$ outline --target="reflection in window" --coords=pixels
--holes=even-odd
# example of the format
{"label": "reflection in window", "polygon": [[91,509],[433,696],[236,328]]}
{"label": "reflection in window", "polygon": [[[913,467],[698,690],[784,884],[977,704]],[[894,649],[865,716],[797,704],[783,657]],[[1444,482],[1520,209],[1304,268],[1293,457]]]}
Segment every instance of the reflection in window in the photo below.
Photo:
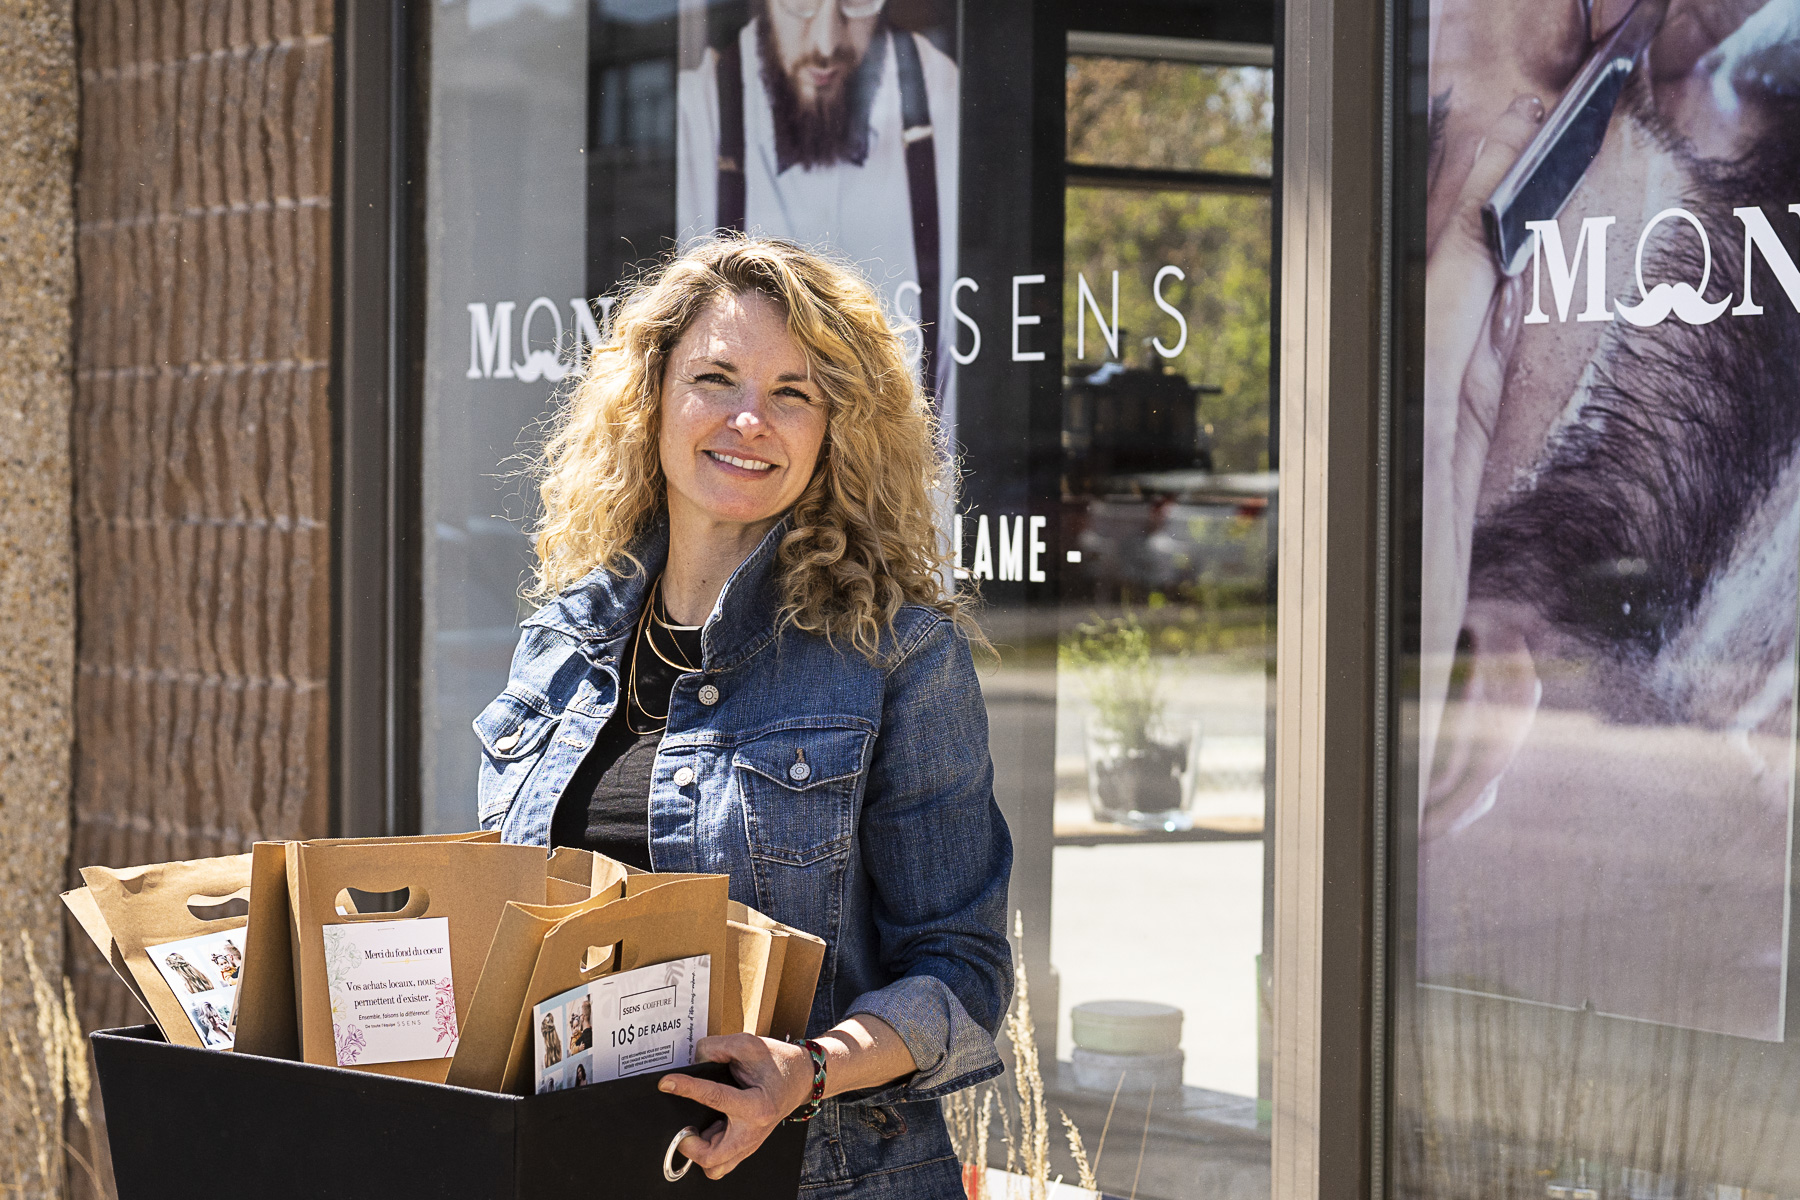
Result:
{"label": "reflection in window", "polygon": [[675,110],[675,64],[667,59],[656,59],[608,67],[598,73],[596,145],[606,148],[627,147],[672,153],[674,148]]}
{"label": "reflection in window", "polygon": [[1108,1150],[1098,1175],[1103,1190],[1147,1197],[1268,1195],[1267,1073],[1259,1059],[1259,956],[1264,952],[1264,822],[1269,680],[1273,669],[1271,566],[1275,485],[1269,441],[1271,74],[1269,69],[1073,56],[1067,74],[1069,185],[1066,197],[1061,485],[1064,606],[1058,659],[1052,956],[1059,977],[1057,1100],[1092,1138],[1111,1111],[1117,1128],[1150,1129],[1142,1149]]}
{"label": "reflection in window", "polygon": [[1273,71],[1265,68],[1072,55],[1067,72],[1067,156],[1070,162],[1268,175],[1273,165]]}

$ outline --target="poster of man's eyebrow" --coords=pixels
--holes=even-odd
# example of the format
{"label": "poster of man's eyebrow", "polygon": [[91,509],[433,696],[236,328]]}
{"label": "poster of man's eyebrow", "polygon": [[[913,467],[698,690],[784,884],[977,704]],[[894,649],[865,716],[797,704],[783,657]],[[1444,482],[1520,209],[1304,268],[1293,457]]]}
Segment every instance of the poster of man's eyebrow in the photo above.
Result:
{"label": "poster of man's eyebrow", "polygon": [[1554,0],[1435,0],[1431,5],[1425,324],[1418,918],[1420,983],[1762,1040],[1784,1037],[1795,750],[1796,633],[1800,594],[1800,0]]}
{"label": "poster of man's eyebrow", "polygon": [[950,292],[956,278],[959,85],[956,51],[957,0],[749,0],[747,22],[683,11],[683,46],[703,44],[689,33],[691,20],[705,20],[704,48],[694,61],[683,61],[678,83],[677,228],[683,241],[728,227],[831,249],[856,262],[876,284],[891,312],[925,327],[920,364],[947,427],[955,428]]}

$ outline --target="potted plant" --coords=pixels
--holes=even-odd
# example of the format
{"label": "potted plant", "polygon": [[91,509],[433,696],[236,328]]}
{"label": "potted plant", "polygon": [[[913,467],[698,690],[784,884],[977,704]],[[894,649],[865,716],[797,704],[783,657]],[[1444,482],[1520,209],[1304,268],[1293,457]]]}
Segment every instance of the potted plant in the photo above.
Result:
{"label": "potted plant", "polygon": [[1086,752],[1090,802],[1097,821],[1171,830],[1186,827],[1197,774],[1200,729],[1196,721],[1171,718],[1162,694],[1160,669],[1152,654],[1150,634],[1129,608],[1122,616],[1079,625],[1061,646],[1064,665],[1082,672],[1091,704],[1086,723]]}

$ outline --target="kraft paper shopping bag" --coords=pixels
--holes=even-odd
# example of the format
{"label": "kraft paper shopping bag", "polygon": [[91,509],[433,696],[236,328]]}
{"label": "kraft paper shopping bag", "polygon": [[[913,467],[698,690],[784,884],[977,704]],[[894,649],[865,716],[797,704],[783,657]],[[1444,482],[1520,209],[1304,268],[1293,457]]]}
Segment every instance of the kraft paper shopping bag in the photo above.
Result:
{"label": "kraft paper shopping bag", "polygon": [[[546,855],[541,848],[477,840],[405,841],[351,843],[298,842],[286,845],[287,884],[296,944],[294,966],[298,982],[302,1057],[305,1061],[435,1082],[445,1079],[490,944],[508,901],[542,904],[546,896]],[[405,896],[397,911],[362,911],[353,893]]]}
{"label": "kraft paper shopping bag", "polygon": [[84,886],[62,894],[61,899],[84,931],[113,968],[120,979],[144,1008],[146,1012],[150,1011],[149,1003],[124,961],[122,954],[88,888]]}
{"label": "kraft paper shopping bag", "polygon": [[636,875],[625,880],[626,895],[565,917],[546,933],[519,1010],[500,1090],[516,1093],[528,1091],[532,1081],[528,1061],[534,1005],[604,975],[702,955],[709,956],[712,965],[708,994],[708,1035],[741,1028],[743,1020],[734,964],[730,961],[726,919],[729,879],[725,876],[690,877],[657,883],[655,875]]}
{"label": "kraft paper shopping bag", "polygon": [[[233,1041],[251,872],[250,854],[125,868],[87,867],[82,872],[87,894],[117,949],[127,978],[169,1042],[195,1047],[229,1049]],[[80,921],[86,901],[77,896],[69,906]]]}
{"label": "kraft paper shopping bag", "polygon": [[[249,915],[240,992],[236,1051],[297,1061],[301,1056],[299,1020],[301,1001],[295,963],[299,945],[298,929],[294,921],[287,880],[286,841],[264,841],[253,845]],[[407,842],[499,843],[499,834],[491,830],[394,838],[351,838],[315,840],[313,846],[395,845]]]}
{"label": "kraft paper shopping bag", "polygon": [[733,900],[728,906],[728,919],[745,925],[781,933],[783,937],[780,963],[771,962],[770,973],[780,979],[772,1003],[768,1036],[780,1038],[805,1037],[827,943],[815,935],[781,923]]}

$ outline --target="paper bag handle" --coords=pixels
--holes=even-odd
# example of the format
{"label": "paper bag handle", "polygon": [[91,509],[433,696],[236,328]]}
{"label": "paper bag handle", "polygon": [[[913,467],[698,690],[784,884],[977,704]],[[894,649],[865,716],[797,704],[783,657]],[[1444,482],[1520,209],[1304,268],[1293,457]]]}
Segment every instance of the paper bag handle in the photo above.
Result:
{"label": "paper bag handle", "polygon": [[234,919],[247,916],[249,907],[248,902],[249,888],[245,887],[226,894],[195,893],[186,900],[187,912],[196,919],[205,922],[214,922]]}
{"label": "paper bag handle", "polygon": [[680,1181],[688,1172],[693,1165],[693,1160],[685,1158],[681,1167],[677,1170],[674,1166],[674,1159],[678,1153],[678,1146],[686,1136],[697,1136],[701,1133],[697,1127],[689,1125],[682,1128],[673,1138],[665,1152],[663,1163],[663,1173],[666,1181],[672,1183]]}
{"label": "paper bag handle", "polygon": [[343,922],[410,919],[421,915],[429,908],[429,895],[424,888],[415,886],[392,891],[405,891],[407,895],[406,903],[396,910],[361,911],[354,892],[361,892],[366,896],[388,895],[393,893],[373,893],[347,887],[341,888],[333,901],[336,919]]}

